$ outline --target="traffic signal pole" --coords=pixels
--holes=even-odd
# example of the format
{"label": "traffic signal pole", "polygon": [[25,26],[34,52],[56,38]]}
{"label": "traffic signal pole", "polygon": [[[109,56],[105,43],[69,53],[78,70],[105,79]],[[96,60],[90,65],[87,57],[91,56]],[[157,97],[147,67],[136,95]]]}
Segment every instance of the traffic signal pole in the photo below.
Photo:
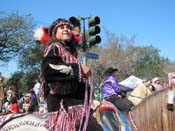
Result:
{"label": "traffic signal pole", "polygon": [[86,35],[85,32],[86,34],[85,30],[86,32],[85,25],[85,19],[88,19],[86,18],[82,18],[81,16],[81,18],[83,22],[83,44],[82,42],[83,46],[83,51],[86,52],[87,46]]}
{"label": "traffic signal pole", "polygon": [[[82,18],[81,16],[81,20],[83,21],[83,43],[82,41],[83,47],[83,52],[85,53],[87,49],[87,45],[86,34],[85,24],[85,20],[89,18],[88,17]],[[87,65],[87,57],[85,55],[83,59],[85,65]]]}
{"label": "traffic signal pole", "polygon": [[[75,26],[73,27],[77,29],[76,30],[79,34],[81,31],[81,20],[82,22],[83,31],[82,33],[83,39],[82,39],[80,47],[81,47],[84,53],[86,55],[88,48],[91,48],[96,45],[96,44],[101,42],[101,38],[98,34],[100,33],[100,27],[97,25],[100,24],[100,17],[96,16],[94,17],[88,16],[90,17],[75,17],[73,16],[69,18],[69,21]],[[85,65],[87,65],[87,56],[85,55],[84,55],[84,56],[83,60]],[[88,19],[88,29],[86,33],[85,20]]]}

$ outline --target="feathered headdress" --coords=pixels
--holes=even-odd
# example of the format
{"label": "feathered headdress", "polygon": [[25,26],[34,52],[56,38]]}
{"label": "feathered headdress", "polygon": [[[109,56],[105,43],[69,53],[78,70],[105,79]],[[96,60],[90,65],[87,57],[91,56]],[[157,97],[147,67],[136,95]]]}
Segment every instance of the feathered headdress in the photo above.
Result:
{"label": "feathered headdress", "polygon": [[[43,44],[47,42],[50,38],[50,37],[48,33],[48,28],[43,26],[39,28],[34,31],[34,37],[36,41],[38,41]],[[81,36],[80,34],[75,31],[72,31],[73,41],[74,39],[75,43],[79,43],[80,42],[82,37]]]}
{"label": "feathered headdress", "polygon": [[80,42],[82,38],[80,34],[75,31],[72,31],[72,35],[75,42],[78,43]]}
{"label": "feathered headdress", "polygon": [[36,41],[38,41],[43,44],[47,42],[48,41],[50,37],[48,33],[48,28],[43,26],[39,28],[34,31],[34,37]]}

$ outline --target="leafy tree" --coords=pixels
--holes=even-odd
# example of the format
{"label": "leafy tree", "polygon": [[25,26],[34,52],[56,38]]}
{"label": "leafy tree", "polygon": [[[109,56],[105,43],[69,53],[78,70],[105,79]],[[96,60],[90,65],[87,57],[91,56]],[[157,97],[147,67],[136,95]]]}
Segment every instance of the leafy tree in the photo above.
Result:
{"label": "leafy tree", "polygon": [[0,25],[0,56],[1,54],[0,61],[3,62],[9,62],[9,60],[15,57],[20,55],[24,49],[31,45],[33,41],[32,36],[33,35],[32,30],[34,26],[33,24],[33,20],[31,16],[31,15],[20,16],[18,12],[14,12],[14,13],[4,17],[1,12]]}
{"label": "leafy tree", "polygon": [[40,66],[43,54],[43,48],[39,44],[34,42],[35,46],[31,47],[33,46],[27,48],[23,50],[23,52],[20,56],[19,63],[18,63],[20,68],[25,72],[38,74],[39,75],[40,70]]}
{"label": "leafy tree", "polygon": [[163,57],[160,57],[159,52],[160,52],[159,49],[156,48],[151,45],[150,46],[144,47],[141,48],[139,57],[138,66],[137,68],[139,69],[138,72],[141,75],[139,76],[145,77],[149,79],[157,76],[165,76],[164,67],[167,62]]}
{"label": "leafy tree", "polygon": [[168,59],[164,69],[164,72],[168,73],[167,74],[171,72],[175,72],[175,62],[171,61],[168,61]]}
{"label": "leafy tree", "polygon": [[35,26],[34,20],[30,14],[26,15],[21,15],[17,12],[13,12],[9,15],[3,15],[3,13],[1,13],[0,22],[0,53],[1,57],[0,58],[0,62],[8,62],[11,60],[9,59],[17,58],[17,62],[19,70],[13,74],[11,78],[7,81],[8,85],[14,85],[17,89],[19,91],[23,91],[27,90],[28,86],[32,86],[32,81],[38,77],[39,71],[39,63],[41,54],[38,53],[42,50],[38,45],[37,47],[33,37],[33,30],[36,25]]}
{"label": "leafy tree", "polygon": [[15,86],[17,94],[18,93],[24,93],[28,91],[29,91],[29,89],[33,88],[35,81],[34,77],[35,78],[37,78],[37,75],[36,74],[26,73],[25,73],[21,71],[18,71],[14,73],[11,78],[7,81],[7,85],[11,85]]}
{"label": "leafy tree", "polygon": [[107,33],[107,40],[105,44],[104,43],[102,48],[94,49],[90,50],[90,51],[99,55],[99,60],[88,60],[88,65],[93,68],[94,73],[95,83],[99,83],[101,82],[98,82],[104,78],[104,72],[106,68],[110,66],[114,66],[118,68],[119,70],[118,77],[117,77],[119,81],[120,81],[126,78],[131,75],[134,75],[138,77],[143,78],[151,79],[156,76],[161,77],[165,77],[167,76],[165,70],[164,72],[165,65],[168,61],[169,60],[165,59],[159,55],[159,49],[156,48],[151,45],[149,46],[144,47],[138,46],[134,46],[134,41],[135,37],[128,38],[123,36],[119,37],[112,33],[108,32]]}

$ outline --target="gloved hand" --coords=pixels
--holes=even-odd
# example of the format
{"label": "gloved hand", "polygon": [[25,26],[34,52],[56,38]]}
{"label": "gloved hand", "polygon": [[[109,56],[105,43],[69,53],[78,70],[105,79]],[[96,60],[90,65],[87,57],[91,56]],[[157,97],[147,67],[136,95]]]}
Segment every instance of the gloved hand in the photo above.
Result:
{"label": "gloved hand", "polygon": [[88,67],[84,65],[81,65],[82,70],[84,75],[87,77],[89,77],[91,74],[91,69]]}
{"label": "gloved hand", "polygon": [[62,73],[64,73],[68,75],[68,74],[73,75],[73,70],[71,66],[62,65],[58,65],[50,64],[48,65],[53,69],[58,70]]}

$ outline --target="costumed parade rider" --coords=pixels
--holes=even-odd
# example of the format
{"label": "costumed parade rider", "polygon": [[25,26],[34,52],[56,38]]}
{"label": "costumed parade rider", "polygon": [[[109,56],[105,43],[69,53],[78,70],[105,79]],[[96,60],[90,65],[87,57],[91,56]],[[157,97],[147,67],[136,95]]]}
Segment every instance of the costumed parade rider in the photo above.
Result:
{"label": "costumed parade rider", "polygon": [[60,18],[53,22],[49,28],[42,31],[44,31],[41,36],[45,36],[43,41],[39,40],[43,45],[45,49],[41,67],[41,79],[44,91],[44,94],[47,101],[48,117],[46,124],[46,126],[49,130],[60,131],[101,131],[103,130],[94,117],[90,113],[90,108],[92,101],[92,94],[93,90],[92,81],[90,81],[91,75],[91,70],[86,66],[81,65],[77,57],[78,55],[76,47],[77,40],[79,40],[79,36],[75,37],[77,36],[73,33],[73,26],[70,22],[65,19]]}

